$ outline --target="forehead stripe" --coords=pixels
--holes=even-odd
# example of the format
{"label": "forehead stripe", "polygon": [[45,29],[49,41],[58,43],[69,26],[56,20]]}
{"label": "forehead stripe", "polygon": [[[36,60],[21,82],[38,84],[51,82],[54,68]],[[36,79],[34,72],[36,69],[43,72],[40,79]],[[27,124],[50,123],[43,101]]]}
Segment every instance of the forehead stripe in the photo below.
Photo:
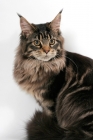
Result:
{"label": "forehead stripe", "polygon": [[41,35],[42,38],[44,38],[44,35],[41,31],[39,35]]}
{"label": "forehead stripe", "polygon": [[51,33],[46,31],[44,32],[39,32],[39,34],[37,36],[38,39],[41,40],[45,38],[45,39],[49,39],[53,38],[53,34],[52,36]]}

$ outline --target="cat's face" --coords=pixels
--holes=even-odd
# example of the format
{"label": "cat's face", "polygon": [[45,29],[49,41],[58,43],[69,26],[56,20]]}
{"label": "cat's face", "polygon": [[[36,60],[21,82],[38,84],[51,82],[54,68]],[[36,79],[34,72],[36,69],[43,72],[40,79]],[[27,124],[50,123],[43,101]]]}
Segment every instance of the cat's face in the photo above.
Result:
{"label": "cat's face", "polygon": [[44,61],[49,61],[56,58],[60,57],[62,55],[63,45],[62,47],[63,41],[63,39],[61,35],[60,34],[60,27],[61,15],[61,11],[55,18],[52,22],[44,24],[34,25],[36,24],[30,24],[26,19],[21,16],[20,17],[20,23],[22,31],[21,36],[21,41],[23,45],[23,49],[22,47],[23,52],[23,56],[28,59],[29,58],[30,60],[30,58],[39,60]]}

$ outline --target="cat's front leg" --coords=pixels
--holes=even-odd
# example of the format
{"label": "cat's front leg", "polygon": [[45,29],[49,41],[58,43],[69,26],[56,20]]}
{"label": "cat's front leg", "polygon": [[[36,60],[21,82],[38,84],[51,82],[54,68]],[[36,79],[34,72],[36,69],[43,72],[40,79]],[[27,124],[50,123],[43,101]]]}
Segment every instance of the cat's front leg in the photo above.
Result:
{"label": "cat's front leg", "polygon": [[45,99],[41,97],[42,98],[36,99],[39,104],[42,108],[45,113],[49,116],[53,117],[54,116],[55,108],[54,102],[51,100],[45,100]]}
{"label": "cat's front leg", "polygon": [[54,114],[55,110],[54,112],[55,108],[54,110],[55,106],[54,108],[54,102],[51,100],[44,100],[41,104],[42,107],[44,112],[49,116],[53,117],[55,113]]}
{"label": "cat's front leg", "polygon": [[42,90],[37,90],[34,95],[35,98],[39,104],[42,108],[45,113],[49,116],[54,116],[55,108],[55,103],[52,98],[51,100],[48,96],[49,95],[46,91],[45,89],[40,89]]}

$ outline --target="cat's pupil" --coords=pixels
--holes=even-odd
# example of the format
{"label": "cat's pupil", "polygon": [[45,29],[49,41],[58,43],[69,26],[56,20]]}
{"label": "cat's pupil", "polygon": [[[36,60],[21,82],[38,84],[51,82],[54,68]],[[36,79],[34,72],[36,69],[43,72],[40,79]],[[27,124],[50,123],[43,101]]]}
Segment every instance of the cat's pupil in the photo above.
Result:
{"label": "cat's pupil", "polygon": [[40,41],[39,40],[35,40],[34,43],[34,45],[38,46],[39,44],[40,46]]}
{"label": "cat's pupil", "polygon": [[55,43],[55,39],[51,39],[50,41],[50,45],[54,45]]}

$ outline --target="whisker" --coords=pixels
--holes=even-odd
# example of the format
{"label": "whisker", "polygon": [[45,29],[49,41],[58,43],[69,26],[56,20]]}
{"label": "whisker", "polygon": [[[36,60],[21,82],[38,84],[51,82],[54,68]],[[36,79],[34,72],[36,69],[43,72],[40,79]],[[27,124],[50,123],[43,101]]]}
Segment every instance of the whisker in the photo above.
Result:
{"label": "whisker", "polygon": [[70,58],[66,56],[64,57],[68,59],[76,66],[77,70],[78,73],[78,67],[74,61]]}

